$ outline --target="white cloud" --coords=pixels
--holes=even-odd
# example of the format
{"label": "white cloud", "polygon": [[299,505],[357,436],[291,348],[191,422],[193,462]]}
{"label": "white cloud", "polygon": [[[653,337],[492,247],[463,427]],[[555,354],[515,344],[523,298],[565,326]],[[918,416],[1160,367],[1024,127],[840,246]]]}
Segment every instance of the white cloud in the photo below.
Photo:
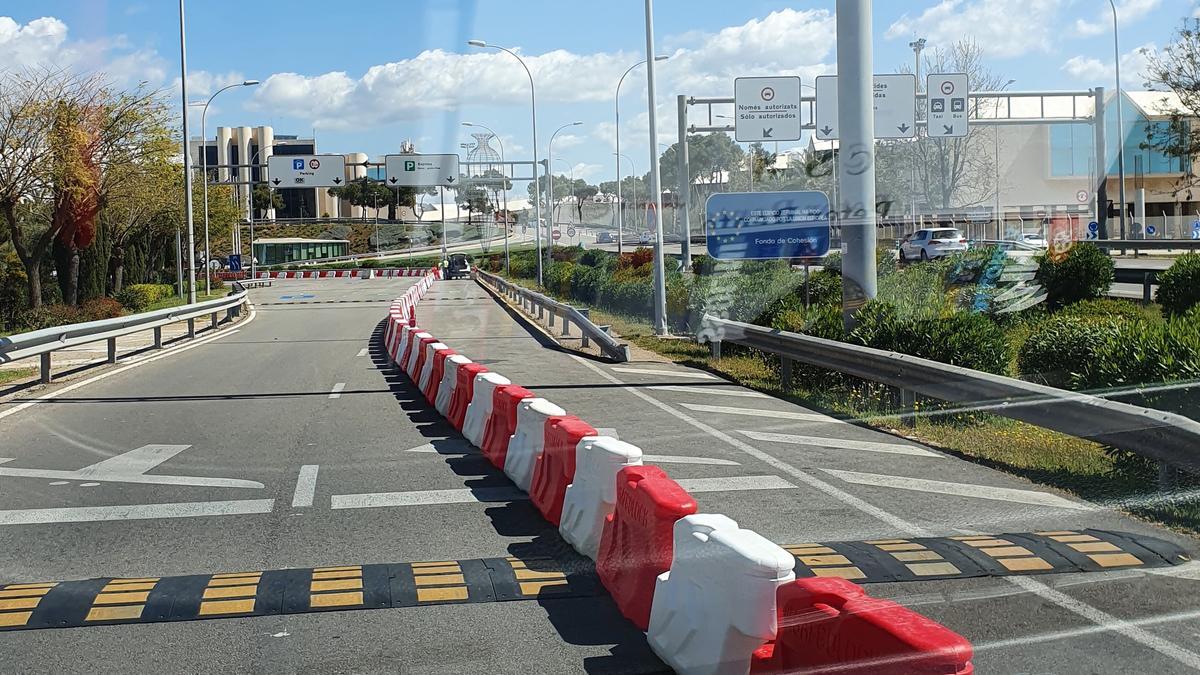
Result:
{"label": "white cloud", "polygon": [[[243,82],[246,79],[242,73],[235,71],[231,71],[227,73],[213,73],[206,71],[201,70],[188,72],[189,98],[194,99],[205,99],[222,87]],[[178,92],[181,78],[176,76],[172,82],[172,89]]]}
{"label": "white cloud", "polygon": [[[1115,78],[1115,69],[1112,62],[1079,55],[1069,59],[1062,65],[1061,69],[1077,79],[1091,85],[1108,82]],[[1139,89],[1146,78],[1145,73],[1148,59],[1157,52],[1157,46],[1153,43],[1147,43],[1122,55],[1121,62],[1123,89]]]}
{"label": "white cloud", "polygon": [[[1121,0],[1116,6],[1118,24],[1123,25],[1135,22],[1147,16],[1161,5],[1161,0]],[[1075,24],[1075,31],[1079,34],[1085,36],[1093,36],[1111,32],[1112,28],[1112,20],[1111,7],[1104,3],[1100,3],[1104,6],[1099,9],[1097,19],[1093,21],[1078,19]]]}
{"label": "white cloud", "polygon": [[942,0],[914,18],[906,14],[889,26],[885,33],[885,38],[924,37],[935,45],[947,45],[964,38],[972,38],[993,57],[1014,57],[1033,52],[1046,52],[1057,36],[1058,30],[1055,18],[1066,0]]}
{"label": "white cloud", "polygon": [[554,140],[556,150],[564,150],[581,145],[585,142],[584,138],[574,134],[564,133],[560,133]]}
{"label": "white cloud", "polygon": [[166,63],[155,51],[132,48],[125,35],[117,35],[104,40],[86,41],[71,40],[67,25],[57,18],[43,17],[21,24],[10,17],[0,15],[0,64],[12,69],[39,68],[70,69],[81,73],[104,72],[116,85],[129,86],[144,82],[156,87],[162,85],[166,79]]}

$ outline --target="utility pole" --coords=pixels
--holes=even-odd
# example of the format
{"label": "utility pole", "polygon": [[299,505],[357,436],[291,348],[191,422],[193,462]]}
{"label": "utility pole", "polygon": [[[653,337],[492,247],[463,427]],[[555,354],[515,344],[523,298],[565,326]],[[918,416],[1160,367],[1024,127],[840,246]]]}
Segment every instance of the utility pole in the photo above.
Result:
{"label": "utility pole", "polygon": [[[920,38],[908,44],[914,50],[914,74],[916,81],[916,91],[919,95],[922,89],[921,68],[921,53],[924,49],[927,42],[925,38]],[[914,145],[913,153],[911,153],[912,161],[910,165],[910,191],[911,195],[910,206],[910,216],[915,224],[916,218],[916,203],[917,199],[916,176],[916,161],[919,156]],[[914,143],[920,143],[920,132],[917,128]],[[928,111],[925,116],[928,118]]]}
{"label": "utility pole", "polygon": [[873,93],[872,0],[836,0],[839,119],[841,144],[844,154],[839,170],[842,199],[843,285],[843,322],[848,333],[856,324],[854,315],[869,300],[876,296],[877,288],[875,252],[876,244],[875,146],[874,142]]}
{"label": "utility pole", "polygon": [[655,241],[653,273],[654,289],[654,325],[655,335],[667,335],[666,299],[662,210],[661,180],[658,156],[656,101],[655,53],[653,23],[653,0],[645,0],[645,20],[647,87],[647,106],[649,130],[650,188],[653,192]]}

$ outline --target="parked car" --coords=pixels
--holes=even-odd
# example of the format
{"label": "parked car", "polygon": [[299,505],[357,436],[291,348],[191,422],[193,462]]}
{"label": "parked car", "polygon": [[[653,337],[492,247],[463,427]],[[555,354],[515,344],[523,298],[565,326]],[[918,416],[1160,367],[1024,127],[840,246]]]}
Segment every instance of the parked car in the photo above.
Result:
{"label": "parked car", "polygon": [[642,232],[639,236],[639,245],[649,245],[651,242],[651,236],[649,232]]}
{"label": "parked car", "polygon": [[468,257],[464,254],[460,253],[454,253],[449,256],[448,262],[446,268],[446,279],[467,278],[469,275],[470,266]]}
{"label": "parked car", "polygon": [[615,237],[613,233],[606,231],[602,231],[597,234],[596,243],[600,244],[609,243],[615,243]]}
{"label": "parked car", "polygon": [[968,250],[967,240],[959,230],[950,228],[923,228],[905,237],[899,244],[899,257],[902,262],[916,259],[928,260],[961,252]]}

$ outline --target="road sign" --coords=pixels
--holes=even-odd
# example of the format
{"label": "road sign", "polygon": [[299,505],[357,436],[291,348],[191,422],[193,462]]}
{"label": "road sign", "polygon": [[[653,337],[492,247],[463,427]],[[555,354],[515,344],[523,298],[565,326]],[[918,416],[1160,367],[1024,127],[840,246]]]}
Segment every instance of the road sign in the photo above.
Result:
{"label": "road sign", "polygon": [[1088,223],[1087,227],[1087,231],[1086,238],[1090,240],[1094,240],[1098,239],[1099,227],[1099,222],[1093,221]]}
{"label": "road sign", "polygon": [[817,257],[827,254],[830,246],[829,201],[825,193],[810,191],[786,192],[714,193],[706,201],[706,243],[709,254],[718,259],[759,259]]}
{"label": "road sign", "polygon": [[1087,203],[1090,199],[1090,192],[1086,190],[1079,190],[1076,194],[1077,201],[1080,203]]}
{"label": "road sign", "polygon": [[1192,239],[1200,239],[1200,220],[1198,220],[1193,223],[1192,235]]}
{"label": "road sign", "polygon": [[385,181],[389,187],[456,187],[460,176],[458,154],[401,154],[401,155],[385,155]]}
{"label": "road sign", "polygon": [[336,187],[346,184],[344,155],[273,155],[268,158],[268,182],[271,187],[280,189],[295,188]]}
{"label": "road sign", "polygon": [[928,110],[928,135],[932,137],[953,138],[966,136],[969,130],[968,117],[969,83],[967,73],[949,73],[947,74],[929,74],[927,80]]}
{"label": "road sign", "polygon": [[576,229],[572,226],[567,226],[566,233],[569,238],[573,238],[576,237]]}
{"label": "road sign", "polygon": [[1156,233],[1156,227],[1153,225],[1147,225],[1145,228],[1145,232],[1147,236],[1154,236]]}
{"label": "road sign", "polygon": [[735,139],[739,142],[772,141],[793,141],[801,139],[801,121],[800,116],[801,86],[800,77],[743,77],[735,79]]}
{"label": "road sign", "polygon": [[242,270],[241,262],[241,258],[240,254],[232,254],[228,256],[228,269],[233,272],[238,272]]}
{"label": "road sign", "polygon": [[[873,75],[875,138],[911,138],[916,136],[916,119],[915,108],[916,78],[910,74]],[[821,76],[816,78],[816,94],[815,133],[819,140],[833,140],[838,138],[838,107],[837,76]]]}
{"label": "road sign", "polygon": [[551,236],[554,241],[558,241],[561,237],[561,231],[557,229],[554,229]]}

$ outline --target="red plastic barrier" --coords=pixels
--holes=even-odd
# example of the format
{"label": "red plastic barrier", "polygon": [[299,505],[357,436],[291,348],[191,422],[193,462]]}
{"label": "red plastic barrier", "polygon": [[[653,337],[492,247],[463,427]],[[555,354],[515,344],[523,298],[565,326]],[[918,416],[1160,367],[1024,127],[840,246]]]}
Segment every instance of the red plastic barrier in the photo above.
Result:
{"label": "red plastic barrier", "polygon": [[855,675],[906,675],[911,673],[934,675],[969,675],[973,672],[973,648],[969,641],[939,623],[889,600],[870,598],[859,586],[841,578],[802,578],[780,587],[777,592],[778,630],[777,639],[755,651],[750,673],[758,675],[798,672]]}
{"label": "red plastic barrier", "polygon": [[402,338],[402,344],[403,348],[399,358],[395,361],[402,371],[407,363],[413,347],[415,328],[410,326],[410,330],[406,340],[402,329],[400,330]]}
{"label": "red plastic barrier", "polygon": [[673,552],[673,530],[676,520],[697,512],[697,504],[690,494],[675,482],[658,465],[627,466],[618,472],[615,508],[605,521],[596,563],[598,576],[613,598],[622,614],[644,632],[648,629],[656,578],[671,567]]}
{"label": "red plastic barrier", "polygon": [[454,428],[461,431],[463,427],[466,410],[473,397],[473,383],[476,376],[481,373],[488,372],[487,367],[473,362],[459,366],[456,372],[456,385],[446,418]]}
{"label": "red plastic barrier", "polygon": [[580,440],[587,436],[597,436],[598,432],[590,425],[577,417],[568,415],[549,418],[546,422],[543,452],[535,461],[530,487],[530,499],[548,521],[557,527],[561,521],[561,515],[566,489],[574,477],[576,448]]}
{"label": "red plastic barrier", "polygon": [[432,404],[436,399],[438,391],[444,372],[445,359],[449,356],[458,354],[453,350],[448,348],[435,352],[430,377],[423,392],[428,402]]}
{"label": "red plastic barrier", "polygon": [[437,339],[432,337],[421,338],[418,342],[414,340],[413,348],[419,350],[416,359],[413,371],[408,373],[413,382],[417,383],[423,368],[427,353],[426,346],[438,341]]}
{"label": "red plastic barrier", "polygon": [[536,397],[533,392],[518,385],[509,385],[496,387],[493,393],[492,411],[485,427],[481,449],[483,456],[499,469],[503,469],[507,453],[508,443],[516,427],[517,406],[521,400]]}

